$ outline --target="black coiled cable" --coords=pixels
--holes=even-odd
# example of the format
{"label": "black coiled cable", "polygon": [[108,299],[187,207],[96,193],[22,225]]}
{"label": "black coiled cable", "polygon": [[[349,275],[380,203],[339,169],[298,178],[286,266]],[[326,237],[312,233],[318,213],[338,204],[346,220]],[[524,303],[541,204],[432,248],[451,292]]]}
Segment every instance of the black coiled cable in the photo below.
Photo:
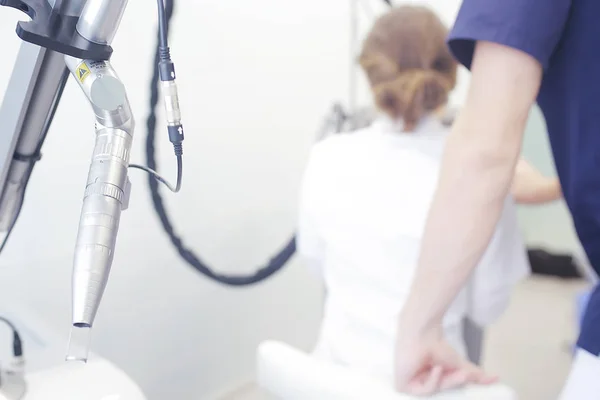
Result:
{"label": "black coiled cable", "polygon": [[[185,245],[182,240],[177,234],[169,218],[159,191],[159,183],[153,175],[148,175],[148,182],[155,210],[158,215],[164,230],[182,258],[193,268],[207,277],[222,284],[232,286],[246,286],[258,283],[270,277],[282,269],[294,254],[296,250],[295,236],[291,238],[285,247],[270,260],[268,264],[251,275],[228,275],[216,273],[189,249]],[[159,101],[159,77],[160,47],[161,39],[159,33],[154,60],[154,69],[151,84],[150,111],[146,121],[147,130],[146,145],[146,158],[147,166],[157,172],[157,165],[155,157],[156,115],[156,108]],[[175,0],[165,0],[166,22],[165,26],[167,33],[174,12]]]}

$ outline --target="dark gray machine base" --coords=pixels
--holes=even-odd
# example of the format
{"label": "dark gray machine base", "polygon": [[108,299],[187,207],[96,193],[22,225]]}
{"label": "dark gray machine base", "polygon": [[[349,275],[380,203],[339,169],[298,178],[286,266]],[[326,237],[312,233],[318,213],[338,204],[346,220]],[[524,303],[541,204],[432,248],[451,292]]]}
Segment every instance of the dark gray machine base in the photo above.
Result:
{"label": "dark gray machine base", "polygon": [[30,17],[32,21],[19,21],[16,29],[17,35],[24,41],[67,55],[82,59],[107,60],[111,57],[113,50],[111,46],[94,43],[85,39],[78,34],[76,27],[79,17],[62,14],[51,6],[47,0],[0,0],[0,5],[17,9],[25,13]]}

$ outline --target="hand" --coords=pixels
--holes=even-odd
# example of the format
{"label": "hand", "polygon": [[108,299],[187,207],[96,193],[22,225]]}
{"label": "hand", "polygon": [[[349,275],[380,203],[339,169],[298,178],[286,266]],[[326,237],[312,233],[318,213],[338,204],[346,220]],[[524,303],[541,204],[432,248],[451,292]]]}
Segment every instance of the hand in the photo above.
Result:
{"label": "hand", "polygon": [[562,197],[562,189],[559,181],[557,177],[552,178],[544,176],[536,169],[523,159],[520,159],[516,166],[511,191],[516,201],[522,204],[540,204],[558,200]]}
{"label": "hand", "polygon": [[479,368],[461,357],[443,337],[441,328],[421,336],[414,340],[399,336],[396,350],[395,377],[397,390],[402,393],[419,396],[431,395],[443,390],[447,390],[463,386],[467,384],[489,384],[497,382],[497,378],[486,374]]}

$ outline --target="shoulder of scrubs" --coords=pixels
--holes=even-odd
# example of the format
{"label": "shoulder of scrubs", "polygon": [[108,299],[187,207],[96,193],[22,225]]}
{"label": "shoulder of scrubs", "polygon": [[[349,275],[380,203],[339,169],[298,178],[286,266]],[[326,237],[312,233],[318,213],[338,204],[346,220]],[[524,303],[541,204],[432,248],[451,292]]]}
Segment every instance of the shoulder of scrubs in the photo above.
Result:
{"label": "shoulder of scrubs", "polygon": [[470,69],[476,41],[489,41],[510,47],[525,52],[537,60],[545,70],[548,66],[554,50],[560,39],[570,11],[572,0],[464,0],[449,38],[449,45],[452,52],[459,62]]}

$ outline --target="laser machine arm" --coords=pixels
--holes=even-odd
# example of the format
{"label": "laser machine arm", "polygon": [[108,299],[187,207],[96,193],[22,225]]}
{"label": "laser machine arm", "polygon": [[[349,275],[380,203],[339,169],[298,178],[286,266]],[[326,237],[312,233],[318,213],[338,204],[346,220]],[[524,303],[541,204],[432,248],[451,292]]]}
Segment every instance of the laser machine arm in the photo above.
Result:
{"label": "laser machine arm", "polygon": [[72,283],[72,322],[75,327],[86,330],[87,334],[92,326],[108,279],[115,248],[121,212],[127,205],[130,187],[128,176],[129,156],[131,152],[134,127],[134,121],[124,87],[108,61],[92,61],[66,56],[66,64],[76,79],[92,106],[96,119],[96,140],[86,185],[75,250]]}
{"label": "laser machine arm", "polygon": [[[155,172],[146,168],[129,164],[135,123],[124,86],[111,65],[111,43],[117,31],[128,0],[50,0],[53,4],[45,0],[0,0],[0,5],[16,8],[28,14],[32,21],[17,23],[17,34],[23,41],[0,111],[0,231],[9,234],[14,226],[23,202],[25,190],[35,162],[41,158],[40,151],[56,110],[69,74],[73,75],[91,105],[95,115],[96,140],[85,190],[75,250],[72,284],[72,323],[75,331],[89,336],[109,275],[114,254],[121,212],[127,208],[130,186],[127,167],[141,168],[157,176]],[[181,167],[183,132],[181,124],[174,69],[166,42],[166,29],[161,20],[161,78],[166,106],[169,136],[175,148],[180,173]],[[87,348],[83,354],[74,354],[69,350],[68,358],[87,361]],[[163,1],[158,0],[159,16],[165,17]],[[173,191],[179,191],[182,177],[178,175],[178,185]]]}

